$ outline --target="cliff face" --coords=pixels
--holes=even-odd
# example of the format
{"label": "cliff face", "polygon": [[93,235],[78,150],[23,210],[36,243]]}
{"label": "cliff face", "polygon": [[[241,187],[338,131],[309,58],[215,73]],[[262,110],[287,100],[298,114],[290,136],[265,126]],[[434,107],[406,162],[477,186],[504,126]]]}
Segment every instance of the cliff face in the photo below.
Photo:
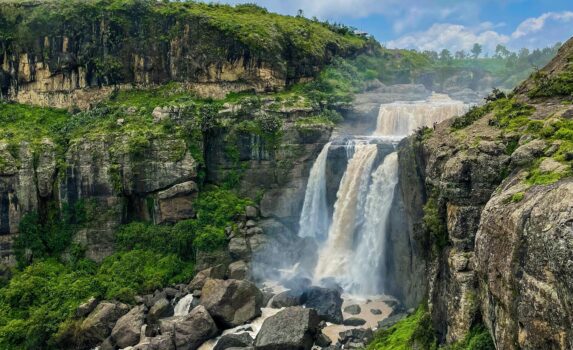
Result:
{"label": "cliff face", "polygon": [[268,13],[263,9],[252,6],[237,7],[184,3],[164,3],[142,0],[124,2],[112,0],[92,0],[87,1],[6,2],[0,11],[0,94],[20,102],[48,106],[85,108],[108,95],[118,86],[159,84],[171,81],[187,82],[189,91],[204,97],[224,97],[229,91],[274,91],[292,83],[312,78],[335,55],[351,55],[365,48],[365,41],[359,38],[335,33],[323,25],[301,18],[289,18]]}
{"label": "cliff face", "polygon": [[[422,193],[426,198],[423,214],[411,216],[429,242],[425,249],[433,251],[427,259],[429,303],[434,325],[442,341],[452,342],[463,338],[473,326],[483,322],[488,328],[498,349],[565,349],[573,346],[571,330],[572,298],[571,277],[573,273],[570,257],[573,252],[573,202],[571,196],[571,172],[570,117],[573,113],[568,94],[539,95],[540,79],[534,77],[516,90],[514,96],[493,101],[461,118],[441,124],[432,132],[420,133],[402,145],[402,153],[414,152],[421,156],[414,162],[402,161],[402,171],[425,182]],[[573,48],[573,40],[564,45],[556,59],[541,73],[548,79],[540,82],[553,87],[558,76],[561,91],[566,88]]]}

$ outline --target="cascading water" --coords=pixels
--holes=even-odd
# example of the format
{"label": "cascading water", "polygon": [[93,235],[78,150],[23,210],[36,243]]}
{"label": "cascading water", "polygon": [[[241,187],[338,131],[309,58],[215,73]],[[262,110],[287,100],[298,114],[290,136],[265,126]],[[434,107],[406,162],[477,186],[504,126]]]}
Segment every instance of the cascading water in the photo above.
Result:
{"label": "cascading water", "polygon": [[434,123],[439,123],[454,116],[464,114],[467,109],[467,105],[460,101],[453,100],[447,95],[434,93],[425,101],[403,102],[395,102],[381,105],[379,112],[377,124],[377,128],[374,134],[376,136],[388,136],[395,137],[399,139],[406,137],[417,129],[424,126],[430,126]]}
{"label": "cascading water", "polygon": [[327,144],[317,159],[311,172],[300,222],[301,228],[299,235],[303,237],[314,237],[321,245],[317,266],[314,271],[314,280],[319,283],[323,279],[332,278],[348,292],[357,295],[375,295],[383,292],[382,287],[387,268],[384,263],[385,248],[388,237],[389,217],[393,202],[395,189],[398,182],[398,156],[396,152],[386,152],[381,164],[376,167],[377,160],[385,154],[378,154],[380,148],[391,149],[402,139],[420,127],[429,126],[465,112],[468,106],[461,102],[450,99],[447,95],[433,94],[427,101],[397,102],[381,105],[376,130],[371,137],[357,137],[348,141],[346,146],[348,163],[339,187],[332,220],[329,220],[326,196],[326,161],[331,144]]}
{"label": "cascading water", "polygon": [[325,246],[321,249],[318,264],[315,270],[315,280],[327,277],[333,277],[342,283],[347,282],[348,270],[353,258],[353,236],[348,232],[354,232],[361,213],[358,209],[366,196],[369,183],[370,172],[377,154],[377,144],[359,144],[354,147],[354,155],[350,160],[346,171],[341,181],[334,210],[333,220]]}
{"label": "cascading water", "polygon": [[387,237],[385,228],[387,227],[389,213],[393,202],[394,190],[398,182],[398,154],[394,152],[385,157],[383,162],[372,175],[372,182],[369,189],[364,210],[365,224],[362,229],[353,262],[350,266],[350,275],[354,276],[353,280],[354,284],[350,289],[364,295],[373,295],[381,292],[381,277],[386,275],[386,269],[383,263],[383,254]]}
{"label": "cascading water", "polygon": [[329,142],[324,146],[312,167],[310,174],[305,194],[305,198],[299,224],[300,229],[299,234],[300,237],[310,237],[314,238],[318,241],[322,241],[326,238],[330,224],[330,220],[326,197],[326,166],[327,158],[331,143]]}

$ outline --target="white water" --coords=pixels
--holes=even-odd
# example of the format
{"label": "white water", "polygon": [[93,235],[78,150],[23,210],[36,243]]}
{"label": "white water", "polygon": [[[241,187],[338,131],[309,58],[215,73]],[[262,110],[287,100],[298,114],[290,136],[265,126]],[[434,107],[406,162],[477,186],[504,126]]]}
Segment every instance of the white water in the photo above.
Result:
{"label": "white water", "polygon": [[374,136],[391,136],[400,139],[409,135],[417,129],[424,126],[431,126],[435,123],[439,123],[452,117],[464,114],[467,110],[468,106],[462,102],[453,100],[447,95],[434,93],[425,101],[403,102],[395,102],[381,105],[379,112],[376,132]]}
{"label": "white water", "polygon": [[181,299],[180,299],[174,308],[174,316],[185,316],[190,313],[191,305],[192,303],[194,298],[192,294],[188,294]]}
{"label": "white water", "polygon": [[[354,237],[352,235],[360,218],[360,207],[367,193],[371,169],[377,153],[377,144],[359,144],[354,147],[354,155],[350,160],[347,169],[341,181],[334,210],[332,226],[329,231],[328,239],[319,254],[318,264],[315,271],[315,279],[319,280],[326,277],[340,277],[344,279],[348,276],[349,268],[353,258],[352,250]],[[348,282],[340,280],[341,283]]]}
{"label": "white water", "polygon": [[395,188],[398,182],[398,154],[394,152],[385,157],[383,162],[372,175],[372,182],[369,189],[364,210],[365,224],[361,231],[361,235],[353,262],[350,266],[350,275],[354,276],[352,290],[362,295],[375,295],[381,291],[381,276],[386,275],[381,252],[386,252],[385,246],[388,233],[386,229],[394,196]]}
{"label": "white water", "polygon": [[329,212],[327,207],[326,192],[326,164],[331,142],[328,142],[322,149],[311,170],[305,194],[305,198],[299,224],[300,229],[299,234],[300,237],[311,237],[321,241],[325,239],[329,229],[330,221]]}
{"label": "white water", "polygon": [[447,95],[433,94],[427,101],[397,102],[381,105],[376,129],[372,136],[352,139],[347,144],[348,165],[339,188],[329,231],[324,230],[328,222],[324,217],[328,211],[326,204],[326,179],[320,177],[326,175],[326,162],[328,147],[324,149],[313,167],[306,193],[305,204],[301,221],[301,236],[310,237],[324,237],[316,233],[328,232],[326,239],[321,245],[318,262],[314,272],[314,280],[319,283],[323,278],[334,278],[346,291],[355,295],[375,295],[383,292],[382,287],[387,270],[384,261],[388,236],[389,217],[394,199],[395,188],[398,182],[398,157],[396,152],[388,154],[372,174],[372,169],[377,157],[378,147],[377,143],[394,144],[419,128],[425,126],[430,126],[466,112],[468,107],[463,102],[451,100]]}

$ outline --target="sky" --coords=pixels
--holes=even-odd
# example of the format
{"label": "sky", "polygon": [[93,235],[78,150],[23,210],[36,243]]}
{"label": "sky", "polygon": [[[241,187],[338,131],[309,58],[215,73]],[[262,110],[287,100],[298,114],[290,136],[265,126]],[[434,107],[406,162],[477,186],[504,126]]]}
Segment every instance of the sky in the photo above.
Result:
{"label": "sky", "polygon": [[499,43],[515,51],[523,47],[531,49],[541,48],[565,41],[573,35],[573,0],[467,0],[463,1],[447,0],[219,0],[218,2],[232,4],[248,2],[257,4],[275,12],[291,15],[295,15],[300,8],[307,18],[315,16],[322,20],[346,24],[373,35],[376,39],[389,48],[402,48],[438,51],[445,48],[453,52],[462,50],[469,51],[475,42],[482,44],[485,52],[493,53]]}

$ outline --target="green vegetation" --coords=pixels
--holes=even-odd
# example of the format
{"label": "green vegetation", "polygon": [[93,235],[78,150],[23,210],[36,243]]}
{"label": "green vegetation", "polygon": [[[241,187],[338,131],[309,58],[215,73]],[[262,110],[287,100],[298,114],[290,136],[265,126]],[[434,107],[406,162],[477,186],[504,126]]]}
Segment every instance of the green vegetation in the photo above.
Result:
{"label": "green vegetation", "polygon": [[66,210],[41,224],[35,214],[27,215],[21,224],[21,231],[17,244],[21,266],[30,265],[16,272],[12,278],[0,291],[0,348],[21,349],[57,349],[60,337],[65,335],[76,324],[71,320],[77,306],[91,296],[103,299],[131,302],[136,294],[149,292],[170,284],[188,282],[193,274],[196,251],[210,251],[220,249],[226,242],[225,227],[232,226],[234,218],[244,213],[246,205],[251,204],[249,200],[241,199],[231,191],[210,187],[201,193],[195,204],[197,219],[182,221],[172,226],[158,226],[145,223],[131,223],[120,228],[116,235],[116,253],[108,257],[99,265],[83,258],[83,249],[71,243],[71,234],[96,212],[86,204],[79,204],[72,210]]}
{"label": "green vegetation", "polygon": [[376,333],[373,342],[368,345],[367,350],[398,350],[421,349],[434,350],[438,348],[432,325],[430,316],[425,307],[419,307],[415,313],[400,321],[386,330],[381,330]]}
{"label": "green vegetation", "polygon": [[440,215],[438,204],[438,200],[434,196],[430,196],[424,206],[423,210],[424,214],[423,219],[424,228],[429,235],[432,239],[432,244],[436,251],[441,251],[449,242],[449,240],[446,225],[443,219],[443,215]]}
{"label": "green vegetation", "polygon": [[367,350],[408,350],[413,349],[436,350],[494,350],[495,348],[493,341],[487,329],[482,325],[478,325],[472,328],[465,338],[452,344],[438,347],[438,344],[432,324],[430,315],[425,307],[420,306],[415,313],[400,321],[386,330],[381,330],[376,333],[373,342],[367,346]]}
{"label": "green vegetation", "polygon": [[523,200],[525,196],[525,193],[523,192],[517,192],[519,193],[515,193],[511,198],[511,202],[515,203],[519,202]]}
{"label": "green vegetation", "polygon": [[473,327],[463,340],[457,342],[451,345],[441,348],[444,350],[495,350],[495,346],[490,334],[488,330],[482,325],[477,326]]}

